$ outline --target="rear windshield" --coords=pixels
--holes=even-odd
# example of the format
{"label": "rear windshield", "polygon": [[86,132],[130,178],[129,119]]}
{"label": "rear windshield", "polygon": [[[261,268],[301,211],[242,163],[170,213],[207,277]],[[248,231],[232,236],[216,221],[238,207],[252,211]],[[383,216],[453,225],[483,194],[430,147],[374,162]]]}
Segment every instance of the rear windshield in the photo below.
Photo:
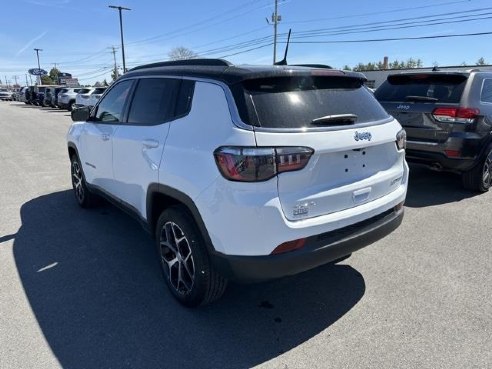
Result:
{"label": "rear windshield", "polygon": [[[387,119],[388,115],[364,85],[361,79],[342,77],[330,77],[308,76],[306,77],[277,77],[247,80],[242,83],[245,109],[241,109],[241,103],[237,101],[241,117],[245,123],[266,128],[319,128],[320,124],[312,124],[313,120],[332,115],[356,115],[355,124]],[[329,126],[333,123],[327,122],[321,126]]]}
{"label": "rear windshield", "polygon": [[101,94],[107,89],[105,88],[96,88],[93,92],[93,94]]}
{"label": "rear windshield", "polygon": [[84,94],[90,91],[90,89],[80,89],[81,90],[75,92],[78,92],[80,94]]}
{"label": "rear windshield", "polygon": [[382,102],[396,102],[415,101],[430,102],[453,103],[459,103],[467,80],[467,76],[459,74],[413,74],[411,75],[392,75],[375,91],[375,97]]}

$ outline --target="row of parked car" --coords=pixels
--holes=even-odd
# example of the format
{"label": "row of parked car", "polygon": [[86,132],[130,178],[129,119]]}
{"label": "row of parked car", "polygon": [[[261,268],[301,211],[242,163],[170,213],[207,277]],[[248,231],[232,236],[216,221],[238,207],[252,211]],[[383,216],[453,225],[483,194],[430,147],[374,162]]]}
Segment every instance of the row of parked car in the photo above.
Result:
{"label": "row of parked car", "polygon": [[0,96],[1,100],[19,101],[27,104],[55,108],[66,109],[70,111],[76,108],[84,106],[94,106],[106,89],[106,87],[77,87],[75,88],[63,86],[43,85],[27,86],[23,87],[18,91],[0,91]]}

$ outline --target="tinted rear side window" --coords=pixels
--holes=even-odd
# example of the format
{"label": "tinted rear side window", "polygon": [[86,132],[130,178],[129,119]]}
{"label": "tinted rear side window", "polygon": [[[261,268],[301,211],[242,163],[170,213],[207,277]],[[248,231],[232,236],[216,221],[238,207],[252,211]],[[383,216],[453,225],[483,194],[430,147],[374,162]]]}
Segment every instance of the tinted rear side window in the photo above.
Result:
{"label": "tinted rear side window", "polygon": [[137,124],[155,124],[170,120],[174,115],[176,99],[181,80],[176,79],[158,78],[140,79],[136,89],[129,112],[128,123]]}
{"label": "tinted rear side window", "polygon": [[481,94],[481,101],[483,102],[492,103],[492,79],[485,79],[483,82],[483,84]]}
{"label": "tinted rear side window", "polygon": [[362,80],[344,77],[327,77],[308,76],[304,77],[278,77],[248,80],[243,82],[242,86],[244,91],[247,109],[242,109],[238,106],[242,120],[246,123],[267,128],[318,128],[321,126],[312,124],[312,120],[330,115],[354,114],[358,116],[355,123],[362,123],[387,119],[388,115],[367,89],[363,85]]}
{"label": "tinted rear side window", "polygon": [[96,88],[93,92],[93,94],[101,94],[107,89],[105,88]]}
{"label": "tinted rear side window", "polygon": [[389,76],[385,82],[376,90],[375,95],[378,100],[382,102],[395,102],[418,101],[425,102],[426,97],[430,99],[426,102],[459,103],[467,80],[467,76],[458,74],[412,74],[410,75],[395,75]]}

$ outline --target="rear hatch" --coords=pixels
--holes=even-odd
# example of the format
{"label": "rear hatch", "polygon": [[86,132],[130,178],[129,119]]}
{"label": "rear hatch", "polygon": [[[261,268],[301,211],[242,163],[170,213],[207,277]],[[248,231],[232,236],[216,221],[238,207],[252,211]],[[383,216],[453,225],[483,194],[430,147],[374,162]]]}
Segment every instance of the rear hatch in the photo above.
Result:
{"label": "rear hatch", "polygon": [[448,119],[442,118],[443,113],[457,111],[460,105],[461,98],[469,75],[465,73],[448,73],[430,72],[426,73],[398,74],[390,75],[387,79],[375,92],[375,96],[389,114],[396,118],[405,129],[407,133],[408,140],[424,144],[438,144],[446,141],[453,130],[453,123]]}
{"label": "rear hatch", "polygon": [[78,93],[76,97],[76,103],[83,104],[85,104],[85,101],[90,98],[90,89],[81,89]]}
{"label": "rear hatch", "polygon": [[95,105],[100,98],[106,89],[107,88],[97,88],[92,92],[91,97],[91,103]]}
{"label": "rear hatch", "polygon": [[277,160],[295,163],[302,155],[295,155],[296,148],[310,148],[314,151],[304,169],[277,174],[278,194],[284,214],[288,220],[306,219],[336,212],[363,204],[384,196],[398,188],[403,176],[403,155],[396,149],[395,138],[401,128],[384,110],[369,91],[363,86],[363,77],[346,76],[343,72],[333,71],[322,73],[318,71],[313,75],[306,77],[278,77],[247,80],[242,82],[250,120],[254,127],[257,147],[289,148],[295,154],[278,156]]}

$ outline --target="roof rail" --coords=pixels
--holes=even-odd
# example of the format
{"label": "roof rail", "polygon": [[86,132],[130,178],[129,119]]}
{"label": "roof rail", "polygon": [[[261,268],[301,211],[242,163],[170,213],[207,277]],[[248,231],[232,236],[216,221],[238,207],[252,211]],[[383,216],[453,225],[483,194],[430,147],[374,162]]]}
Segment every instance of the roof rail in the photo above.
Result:
{"label": "roof rail", "polygon": [[310,67],[313,68],[317,68],[334,69],[331,66],[322,64],[294,64],[290,66]]}
{"label": "roof rail", "polygon": [[478,68],[470,68],[472,69],[468,69],[465,71],[469,73],[473,72],[477,72],[482,71]]}
{"label": "roof rail", "polygon": [[167,61],[148,64],[143,65],[132,68],[130,71],[133,71],[146,68],[164,67],[173,66],[222,66],[227,67],[233,64],[223,59],[201,58],[195,59],[190,59],[171,61]]}

